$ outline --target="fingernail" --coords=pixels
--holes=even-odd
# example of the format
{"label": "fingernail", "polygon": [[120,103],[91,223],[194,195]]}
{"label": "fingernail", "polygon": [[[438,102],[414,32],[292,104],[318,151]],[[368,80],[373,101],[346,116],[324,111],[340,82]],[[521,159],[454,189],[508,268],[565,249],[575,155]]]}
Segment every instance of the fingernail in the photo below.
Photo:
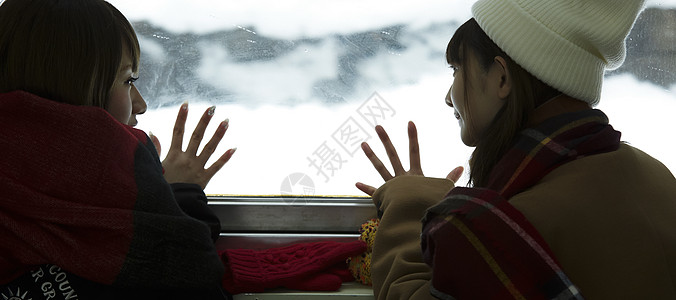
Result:
{"label": "fingernail", "polygon": [[149,131],[148,135],[151,137],[154,137],[154,133],[153,135],[152,131]]}
{"label": "fingernail", "polygon": [[207,113],[209,116],[213,116],[215,112],[216,107],[214,106],[212,106],[208,108]]}
{"label": "fingernail", "polygon": [[186,99],[186,101],[182,103],[181,108],[183,110],[187,110],[188,108],[188,102]]}
{"label": "fingernail", "polygon": [[231,155],[233,155],[237,149],[237,147],[233,148],[231,148]]}
{"label": "fingernail", "polygon": [[220,125],[225,129],[227,129],[229,126],[229,118],[227,118],[223,121],[222,121]]}

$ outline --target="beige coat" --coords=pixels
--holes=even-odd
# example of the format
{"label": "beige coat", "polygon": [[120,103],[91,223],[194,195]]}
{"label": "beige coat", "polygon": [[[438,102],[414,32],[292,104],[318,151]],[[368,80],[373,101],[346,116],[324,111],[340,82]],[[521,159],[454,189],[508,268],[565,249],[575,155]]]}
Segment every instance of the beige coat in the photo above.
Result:
{"label": "beige coat", "polygon": [[[527,217],[547,242],[567,275],[587,299],[676,299],[676,180],[666,167],[648,155],[628,145],[621,145],[619,150],[575,160],[555,169],[534,186],[512,197],[509,201]],[[427,208],[439,202],[453,186],[450,180],[410,176],[393,178],[375,192],[373,199],[384,211],[373,249],[372,273],[374,292],[377,299],[434,299],[429,293],[430,269],[423,261],[420,246],[421,220]]]}

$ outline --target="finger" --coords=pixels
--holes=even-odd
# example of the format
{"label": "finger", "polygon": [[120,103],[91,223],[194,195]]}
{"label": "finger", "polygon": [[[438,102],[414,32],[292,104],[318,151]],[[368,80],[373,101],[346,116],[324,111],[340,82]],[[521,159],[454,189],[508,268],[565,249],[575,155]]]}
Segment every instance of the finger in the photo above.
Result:
{"label": "finger", "polygon": [[462,166],[458,166],[449,173],[446,178],[452,181],[455,183],[459,180],[462,175],[464,171],[464,169]]}
{"label": "finger", "polygon": [[159,139],[151,132],[149,132],[149,135],[150,139],[154,146],[159,157],[160,155],[161,157],[161,145]]}
{"label": "finger", "polygon": [[381,176],[385,181],[387,181],[393,178],[393,177],[384,165],[381,160],[377,157],[368,144],[369,143],[363,142],[361,145],[362,150],[375,168],[376,170]]}
{"label": "finger", "polygon": [[229,126],[229,118],[220,123],[214,134],[210,140],[205,146],[202,151],[199,157],[202,161],[203,164],[205,164],[214,152],[222,139]]}
{"label": "finger", "polygon": [[377,189],[374,187],[364,184],[360,182],[358,182],[355,184],[358,189],[370,196],[374,196],[373,195]]}
{"label": "finger", "polygon": [[228,150],[222,155],[222,156],[207,169],[205,171],[208,177],[209,178],[213,177],[230,159],[234,154],[237,149],[238,148],[232,148]]}
{"label": "finger", "polygon": [[419,175],[423,175],[420,159],[419,145],[418,141],[417,130],[414,123],[411,120],[408,124],[409,145],[410,165],[410,172]]}
{"label": "finger", "polygon": [[177,116],[173,131],[172,139],[170,147],[170,152],[175,149],[181,151],[182,151],[182,144],[184,133],[185,123],[187,118],[188,110],[188,103],[183,103],[180,108]]}
{"label": "finger", "polygon": [[203,138],[206,129],[212,117],[215,112],[215,106],[211,106],[204,112],[200,120],[194,130],[189,142],[186,152],[191,155],[196,155],[199,146]]}
{"label": "finger", "polygon": [[405,173],[405,170],[404,170],[395,148],[392,144],[390,139],[386,132],[381,125],[376,126],[376,131],[379,137],[385,148],[387,154],[393,167],[395,175],[397,175]]}

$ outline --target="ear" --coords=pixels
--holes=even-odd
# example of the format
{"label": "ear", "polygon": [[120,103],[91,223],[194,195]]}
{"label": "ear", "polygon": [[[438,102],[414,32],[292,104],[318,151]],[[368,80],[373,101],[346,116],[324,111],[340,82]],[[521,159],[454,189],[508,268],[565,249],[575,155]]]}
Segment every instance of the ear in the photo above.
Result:
{"label": "ear", "polygon": [[505,100],[511,92],[512,83],[512,79],[510,73],[508,69],[506,60],[502,56],[497,56],[494,58],[494,62],[493,66],[495,74],[495,79],[498,80],[497,96],[501,99]]}

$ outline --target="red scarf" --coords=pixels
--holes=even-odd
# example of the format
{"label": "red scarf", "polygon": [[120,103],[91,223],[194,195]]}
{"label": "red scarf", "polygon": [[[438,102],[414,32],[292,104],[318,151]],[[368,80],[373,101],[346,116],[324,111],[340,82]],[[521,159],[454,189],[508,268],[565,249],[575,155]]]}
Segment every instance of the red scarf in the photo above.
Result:
{"label": "red scarf", "polygon": [[86,279],[105,284],[132,287],[162,288],[166,287],[201,288],[219,284],[223,269],[206,225],[184,214],[177,205],[170,187],[164,179],[157,153],[145,133],[115,121],[104,109],[87,106],[75,106],[51,101],[25,92],[17,91],[0,95],[0,242],[0,285],[8,283],[37,265],[54,264],[69,272]]}
{"label": "red scarf", "polygon": [[512,196],[534,185],[543,177],[557,167],[567,162],[590,155],[618,150],[620,134],[609,125],[607,117],[599,110],[589,110],[555,117],[534,128],[523,130],[515,144],[493,170],[487,189],[454,187],[439,205],[431,208],[424,219],[422,245],[425,261],[433,267],[432,294],[443,299],[582,299],[580,293],[562,270],[548,245],[529,221],[507,201]]}

